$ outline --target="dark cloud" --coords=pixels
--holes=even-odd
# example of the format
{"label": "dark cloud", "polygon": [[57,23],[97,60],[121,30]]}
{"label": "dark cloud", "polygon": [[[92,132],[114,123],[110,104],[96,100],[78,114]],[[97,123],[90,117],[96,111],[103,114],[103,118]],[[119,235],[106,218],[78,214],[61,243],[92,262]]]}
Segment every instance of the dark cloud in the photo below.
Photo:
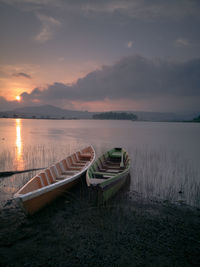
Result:
{"label": "dark cloud", "polygon": [[[67,103],[69,104],[77,101],[82,102],[104,101],[105,99],[121,101],[121,99],[141,102],[146,103],[147,107],[149,102],[158,112],[161,106],[170,107],[170,110],[175,110],[178,102],[181,109],[188,108],[192,108],[198,110],[200,105],[200,59],[198,59],[182,62],[167,61],[159,59],[149,59],[138,55],[124,58],[119,61],[115,64],[110,66],[104,66],[99,70],[94,71],[90,73],[83,78],[79,79],[75,85],[68,85],[61,83],[55,83],[49,86],[45,89],[36,88],[30,93],[25,92],[21,94],[22,99],[24,104],[29,104],[39,103],[44,104],[48,103],[63,106]],[[142,109],[146,109],[143,105]]]}
{"label": "dark cloud", "polygon": [[162,0],[123,0],[124,1],[116,0],[83,0],[71,0],[65,1],[59,0],[55,1],[51,0],[28,0],[0,0],[8,4],[14,5],[17,7],[27,11],[34,10],[40,10],[48,7],[48,9],[61,9],[65,11],[77,11],[86,12],[86,14],[96,13],[115,13],[128,15],[128,16],[141,19],[142,18],[152,18],[160,16],[175,17],[180,17],[194,15],[199,16],[198,9],[200,5],[198,0],[185,0],[181,2],[181,6],[179,0],[170,0],[166,1]]}
{"label": "dark cloud", "polygon": [[160,96],[189,96],[200,97],[200,59],[193,60],[185,62],[173,62],[156,59],[148,59],[141,56],[131,56],[123,59],[111,66],[104,66],[101,70],[97,70],[78,80],[77,83],[71,86],[60,83],[55,83],[49,86],[46,90],[34,89],[30,94],[24,93],[28,99],[32,99],[36,98],[41,99],[64,99],[88,101],[104,100],[105,98],[114,99],[129,98],[136,99],[152,98]]}
{"label": "dark cloud", "polygon": [[86,100],[95,100],[107,98],[114,99],[126,98],[139,99],[161,96],[171,96],[176,95],[181,97],[184,96],[200,96],[200,59],[197,59],[185,62],[173,62],[156,59],[148,59],[141,56],[134,56],[132,57],[128,57],[121,60],[112,66],[104,66],[101,70],[93,72],[88,75],[83,79],[79,79],[77,83],[74,87],[76,93],[76,97]]}
{"label": "dark cloud", "polygon": [[18,77],[22,77],[30,79],[32,78],[29,74],[21,72],[13,74],[13,76]]}
{"label": "dark cloud", "polygon": [[[83,102],[94,101],[102,101],[106,99],[115,100],[126,99],[136,101],[154,102],[155,106],[160,107],[161,103],[155,103],[159,98],[165,105],[171,101],[178,100],[182,107],[188,106],[187,99],[195,100],[196,106],[200,105],[200,59],[191,60],[186,62],[178,62],[166,61],[158,59],[150,59],[140,56],[133,56],[124,58],[112,66],[104,66],[99,70],[93,71],[83,78],[79,79],[76,84],[70,86],[62,83],[54,83],[44,90],[37,88],[34,89],[30,94],[25,92],[21,94],[24,103],[34,103],[38,102],[43,103],[64,103],[64,99],[68,104],[71,101],[79,101]],[[170,108],[173,109],[172,105]]]}
{"label": "dark cloud", "polygon": [[20,106],[20,104],[16,101],[7,101],[4,97],[0,96],[0,111],[6,111],[14,109]]}

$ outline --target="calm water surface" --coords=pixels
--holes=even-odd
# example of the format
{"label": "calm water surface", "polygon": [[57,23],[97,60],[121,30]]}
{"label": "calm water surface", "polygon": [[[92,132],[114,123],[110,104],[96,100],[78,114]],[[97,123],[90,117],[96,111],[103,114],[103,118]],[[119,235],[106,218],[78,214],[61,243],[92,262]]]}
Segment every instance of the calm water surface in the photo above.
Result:
{"label": "calm water surface", "polygon": [[[34,168],[46,167],[59,160],[65,156],[89,144],[93,145],[98,155],[115,146],[122,146],[129,152],[131,159],[131,181],[130,188],[126,190],[128,195],[136,191],[144,195],[144,197],[154,197],[174,201],[183,202],[195,206],[200,206],[200,144],[199,140],[200,132],[200,124],[190,123],[172,123],[117,121],[77,120],[39,120],[17,119],[0,119],[0,171],[19,170]],[[0,201],[3,202],[12,197],[15,192],[28,180],[37,172],[31,172],[0,179]]]}

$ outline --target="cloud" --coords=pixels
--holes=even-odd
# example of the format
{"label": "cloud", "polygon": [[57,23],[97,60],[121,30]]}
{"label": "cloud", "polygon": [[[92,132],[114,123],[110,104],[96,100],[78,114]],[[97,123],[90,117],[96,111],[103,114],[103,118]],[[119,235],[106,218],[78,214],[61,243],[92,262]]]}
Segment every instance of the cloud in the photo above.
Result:
{"label": "cloud", "polygon": [[18,4],[24,4],[22,3],[27,4],[39,4],[43,5],[41,4],[45,5],[50,3],[54,1],[52,0],[1,0],[2,2],[6,2],[10,4],[16,4],[20,3]]}
{"label": "cloud", "polygon": [[21,72],[13,74],[13,76],[17,77],[21,77],[31,79],[32,78],[29,74]]}
{"label": "cloud", "polygon": [[127,44],[127,47],[130,48],[133,46],[133,41],[129,41]]}
{"label": "cloud", "polygon": [[40,9],[44,7],[50,6],[55,7],[60,6],[61,1],[59,0],[25,0],[0,0],[0,2],[4,2],[4,3],[18,7],[20,9],[25,11],[36,10]]}
{"label": "cloud", "polygon": [[154,19],[162,17],[165,18],[175,18],[173,19],[182,18],[188,16],[192,16],[199,17],[199,12],[200,4],[199,0],[182,0],[180,5],[180,0],[170,0],[166,1],[150,0],[152,1],[146,0],[100,0],[102,1],[96,0],[75,0],[77,1],[71,0],[66,1],[58,0],[0,0],[1,1],[15,6],[26,11],[33,10],[43,10],[51,8],[63,11],[73,12],[81,14],[91,15],[104,14],[112,15],[115,14],[129,16],[127,17],[138,19]]}
{"label": "cloud", "polygon": [[[124,58],[115,64],[110,66],[104,66],[99,70],[94,71],[90,73],[83,78],[79,79],[76,84],[68,85],[61,83],[55,83],[49,86],[45,89],[36,88],[29,94],[25,92],[21,95],[24,101],[24,102],[31,103],[38,101],[42,103],[59,103],[59,101],[70,103],[78,101],[84,102],[103,101],[107,100],[114,101],[118,101],[121,99],[136,101],[142,101],[154,103],[155,108],[162,105],[167,106],[176,99],[184,107],[188,106],[187,97],[190,101],[192,106],[192,98],[200,107],[200,92],[199,88],[200,84],[200,59],[192,60],[185,62],[178,62],[166,61],[158,59],[149,59],[138,55]],[[161,103],[155,103],[159,99]],[[176,109],[175,103],[174,108]]]}
{"label": "cloud", "polygon": [[175,45],[178,47],[185,47],[192,46],[192,43],[188,40],[184,38],[180,38],[175,40]]}
{"label": "cloud", "polygon": [[53,17],[40,14],[37,14],[37,16],[41,23],[42,24],[40,32],[36,35],[34,39],[38,42],[40,43],[44,43],[49,40],[53,38],[53,36],[57,30],[61,25],[61,23]]}
{"label": "cloud", "polygon": [[0,111],[5,111],[12,110],[20,106],[19,102],[17,101],[7,101],[4,97],[0,96]]}
{"label": "cloud", "polygon": [[29,93],[25,92],[21,93],[22,101],[19,103],[7,101],[1,97],[0,106],[1,110],[10,109],[15,106],[24,105],[34,105],[51,104],[62,107],[69,108],[92,107],[94,110],[97,102],[99,107],[104,108],[104,103],[106,103],[106,107],[113,106],[117,109],[117,105],[121,109],[131,107],[131,103],[134,103],[133,108],[137,106],[137,109],[159,111],[164,109],[166,111],[173,111],[178,109],[187,110],[189,109],[198,111],[200,106],[200,58],[182,62],[148,58],[139,55],[123,58],[114,64],[109,66],[102,66],[102,68],[89,73],[84,77],[79,79],[76,83],[71,85],[58,82],[49,85],[45,88],[36,88]]}
{"label": "cloud", "polygon": [[4,64],[0,65],[0,78],[1,76],[2,75],[9,78],[12,77],[17,77],[32,78],[32,76],[39,71],[40,71],[40,66],[35,64],[26,64],[14,63],[12,64]]}
{"label": "cloud", "polygon": [[126,0],[122,1],[116,0],[111,0],[109,1],[92,1],[94,2],[89,1],[83,4],[82,8],[88,13],[104,13],[111,14],[116,13],[139,19],[154,19],[162,17],[164,18],[167,17],[178,19],[176,18],[182,18],[186,16],[194,16],[199,17],[199,9],[200,5],[198,0],[183,0],[180,7],[180,1],[176,0],[160,1],[154,0],[148,1],[150,0]]}

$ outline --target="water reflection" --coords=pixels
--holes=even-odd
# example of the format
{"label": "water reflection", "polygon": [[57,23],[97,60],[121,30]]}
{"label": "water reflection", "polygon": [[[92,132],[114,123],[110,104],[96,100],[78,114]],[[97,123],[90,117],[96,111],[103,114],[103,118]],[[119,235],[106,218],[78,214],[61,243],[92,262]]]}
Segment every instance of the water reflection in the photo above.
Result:
{"label": "water reflection", "polygon": [[[89,143],[93,144],[98,156],[114,146],[122,146],[127,149],[131,158],[131,175],[130,194],[136,191],[140,193],[145,197],[156,197],[167,200],[184,202],[188,204],[200,207],[200,200],[199,193],[200,183],[199,179],[200,175],[200,166],[199,162],[200,154],[200,142],[198,142],[200,134],[200,124],[172,123],[128,122],[129,121],[107,121],[79,120],[73,121],[69,120],[48,120],[0,119],[0,165],[0,170],[5,171],[15,169],[29,169],[49,166]],[[12,196],[12,187],[18,189],[33,176],[33,173],[28,173],[20,174],[4,179],[0,179],[0,204],[2,199],[7,199]]]}
{"label": "water reflection", "polygon": [[21,119],[16,119],[16,166],[17,170],[21,170],[24,169],[24,162],[22,152],[22,147],[23,149],[22,145],[21,130]]}

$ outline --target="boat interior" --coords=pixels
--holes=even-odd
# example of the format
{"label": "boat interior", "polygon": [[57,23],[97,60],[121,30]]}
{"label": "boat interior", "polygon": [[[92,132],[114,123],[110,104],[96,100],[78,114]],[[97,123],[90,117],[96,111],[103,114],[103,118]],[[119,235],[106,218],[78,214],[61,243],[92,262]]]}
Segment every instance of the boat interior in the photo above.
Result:
{"label": "boat interior", "polygon": [[104,154],[89,168],[88,173],[91,183],[96,183],[100,178],[102,182],[107,179],[111,178],[124,171],[127,167],[129,163],[129,158],[127,152],[125,151],[121,148],[115,148],[110,151],[109,151]]}
{"label": "boat interior", "polygon": [[80,172],[83,169],[89,164],[94,157],[94,152],[92,148],[88,147],[71,155],[41,172],[34,177],[19,190],[17,194],[25,194],[44,187],[55,183],[59,181],[73,176]]}

